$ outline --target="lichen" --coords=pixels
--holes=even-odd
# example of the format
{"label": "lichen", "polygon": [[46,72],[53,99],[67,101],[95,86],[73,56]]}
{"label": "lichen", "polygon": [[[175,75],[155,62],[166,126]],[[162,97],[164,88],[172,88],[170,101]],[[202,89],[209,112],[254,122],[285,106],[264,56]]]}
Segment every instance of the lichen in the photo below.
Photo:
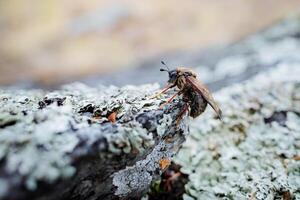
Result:
{"label": "lichen", "polygon": [[171,160],[173,156],[178,152],[173,149],[178,149],[183,140],[178,137],[176,142],[171,143],[164,141],[161,142],[157,145],[155,147],[150,154],[148,154],[146,158],[138,162],[133,166],[128,167],[125,169],[115,173],[113,176],[113,183],[117,188],[115,194],[121,197],[126,197],[129,193],[145,192],[147,191],[149,187],[151,182],[156,178],[152,175],[156,174],[158,169],[160,169],[159,163],[161,159],[166,159]]}
{"label": "lichen", "polygon": [[[100,86],[92,88],[80,83],[76,83],[64,86],[59,90],[50,92],[39,90],[18,90],[0,89],[0,157],[3,177],[0,175],[0,197],[5,195],[10,188],[17,187],[24,182],[12,183],[9,177],[16,176],[24,180],[26,190],[37,190],[39,180],[50,184],[72,176],[76,173],[76,168],[73,164],[74,158],[84,154],[88,154],[88,149],[97,144],[99,159],[101,154],[110,155],[137,154],[141,155],[155,146],[157,141],[161,140],[163,135],[159,138],[153,138],[159,118],[155,118],[156,113],[162,115],[164,111],[157,111],[161,100],[148,98],[158,90],[159,85],[127,86],[121,88]],[[143,127],[143,120],[148,122],[148,116],[143,119],[143,115],[151,115],[154,127]],[[108,116],[112,112],[116,112],[116,123],[109,121]],[[162,152],[163,156],[171,157],[174,153],[170,150],[166,155]],[[167,132],[167,127],[161,127],[160,132]],[[147,177],[152,182],[152,174]],[[141,173],[136,177],[130,176],[135,179],[140,177]],[[105,141],[105,143],[96,143],[99,141]],[[137,165],[142,165],[141,163],[147,161],[141,161]],[[119,191],[123,190],[120,186]],[[154,162],[158,160],[149,160]]]}
{"label": "lichen", "polygon": [[[158,142],[153,149],[149,152],[145,158],[137,162],[133,166],[128,166],[124,169],[117,172],[113,174],[113,185],[117,187],[115,194],[119,197],[127,197],[131,194],[135,194],[134,198],[135,197],[139,197],[149,189],[151,182],[157,179],[158,175],[160,175],[164,169],[160,164],[162,159],[170,161],[177,152],[185,140],[186,133],[188,132],[186,124],[186,117],[182,120],[179,127],[176,126],[176,121],[170,121],[171,117],[164,113],[163,115],[156,127],[155,135],[156,133],[157,135],[156,141]],[[181,110],[178,108],[173,112],[178,114]],[[166,110],[168,110],[170,106],[166,106]],[[165,120],[169,120],[168,124]],[[144,142],[148,140],[143,139]]]}
{"label": "lichen", "polygon": [[[206,112],[203,116],[191,121],[190,134],[174,161],[182,166],[181,171],[189,175],[189,182],[185,185],[186,191],[183,199],[281,199],[283,194],[295,196],[296,200],[300,198],[300,186],[299,175],[300,163],[298,159],[300,152],[300,99],[296,97],[300,92],[299,66],[291,64],[282,64],[274,69],[260,74],[244,83],[239,84],[223,89],[215,94],[216,99],[220,103],[224,116],[223,122],[212,119],[211,112]],[[273,113],[282,113],[277,115]]]}
{"label": "lichen", "polygon": [[175,121],[169,116],[171,115],[164,115],[162,119],[161,118],[160,123],[157,127],[157,134],[161,136],[165,134],[165,131],[166,127],[170,126],[172,123],[172,121]]}
{"label": "lichen", "polygon": [[299,53],[300,49],[299,30],[300,30],[299,13],[297,15],[285,19],[263,31],[253,34],[241,41],[237,43],[226,46],[220,50],[210,53],[214,56],[206,56],[209,58],[204,57],[204,61],[198,61],[201,63],[194,70],[199,73],[199,78],[207,84],[212,86],[213,89],[219,89],[232,84],[249,78],[259,72],[275,66],[279,63],[291,63],[289,64],[299,63],[300,57]]}

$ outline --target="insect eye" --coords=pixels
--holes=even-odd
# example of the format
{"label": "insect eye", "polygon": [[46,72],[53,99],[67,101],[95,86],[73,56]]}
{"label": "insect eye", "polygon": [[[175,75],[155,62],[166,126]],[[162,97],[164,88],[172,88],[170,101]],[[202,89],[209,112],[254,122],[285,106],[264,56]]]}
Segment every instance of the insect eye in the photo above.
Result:
{"label": "insect eye", "polygon": [[169,74],[169,82],[175,82],[177,77],[177,73],[174,69],[173,71],[170,71]]}
{"label": "insect eye", "polygon": [[176,77],[177,76],[177,72],[175,71],[170,71],[169,75],[171,79],[171,77]]}

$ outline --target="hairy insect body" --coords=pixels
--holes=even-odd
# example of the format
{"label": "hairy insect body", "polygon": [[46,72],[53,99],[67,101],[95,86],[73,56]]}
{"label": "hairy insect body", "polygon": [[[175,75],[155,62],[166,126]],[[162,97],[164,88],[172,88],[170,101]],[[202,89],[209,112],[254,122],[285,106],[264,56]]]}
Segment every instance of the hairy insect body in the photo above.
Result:
{"label": "hairy insect body", "polygon": [[193,87],[186,81],[186,76],[191,76],[195,78],[196,78],[196,74],[192,71],[186,68],[178,68],[176,69],[177,73],[177,77],[178,76],[176,84],[178,88],[181,92],[183,97],[183,101],[187,103],[189,106],[189,115],[194,118],[195,118],[204,112],[207,106],[207,101],[203,98],[201,94],[197,93]]}
{"label": "hairy insect body", "polygon": [[192,88],[187,88],[189,89],[185,89],[183,93],[183,101],[187,103],[188,104],[190,108],[189,109],[189,115],[194,118],[198,117],[198,116],[204,112],[207,106],[207,101],[204,99],[203,98],[201,94],[195,92]]}
{"label": "hairy insect body", "polygon": [[190,76],[196,78],[197,76],[193,71],[187,68],[186,68],[181,67],[176,69],[177,75],[177,80],[176,84],[177,86],[180,90],[184,89],[185,86],[186,88],[186,76]]}
{"label": "hairy insect body", "polygon": [[[179,122],[185,112],[189,112],[189,115],[194,118],[198,116],[205,111],[208,103],[212,107],[220,119],[222,119],[222,112],[218,105],[215,101],[210,92],[197,78],[196,73],[189,69],[181,67],[176,69],[177,70],[162,69],[159,71],[167,71],[169,75],[168,85],[160,92],[153,97],[155,97],[160,94],[164,93],[169,89],[173,87],[178,87],[179,91],[167,100],[168,101],[160,106],[161,107],[168,103],[169,103],[178,95],[182,95],[182,99],[185,103],[185,105],[178,117]],[[165,65],[164,61],[161,63]]]}

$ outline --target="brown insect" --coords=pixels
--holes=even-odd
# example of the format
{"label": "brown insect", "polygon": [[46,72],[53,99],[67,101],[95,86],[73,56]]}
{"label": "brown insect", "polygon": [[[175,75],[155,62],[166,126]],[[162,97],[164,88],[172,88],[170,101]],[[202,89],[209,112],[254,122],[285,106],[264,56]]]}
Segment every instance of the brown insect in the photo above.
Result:
{"label": "brown insect", "polygon": [[163,104],[159,107],[161,108],[168,103],[169,103],[178,95],[182,95],[185,104],[177,119],[177,125],[187,111],[189,111],[189,116],[195,118],[205,111],[206,107],[207,107],[207,103],[213,108],[217,115],[219,119],[222,119],[222,114],[221,110],[218,105],[213,98],[210,92],[205,85],[202,84],[197,78],[196,73],[189,69],[181,67],[174,70],[169,70],[166,64],[162,61],[161,63],[167,67],[167,69],[160,69],[160,71],[167,71],[169,75],[168,85],[164,89],[158,93],[152,98],[154,98],[164,93],[171,88],[176,86],[179,90]]}

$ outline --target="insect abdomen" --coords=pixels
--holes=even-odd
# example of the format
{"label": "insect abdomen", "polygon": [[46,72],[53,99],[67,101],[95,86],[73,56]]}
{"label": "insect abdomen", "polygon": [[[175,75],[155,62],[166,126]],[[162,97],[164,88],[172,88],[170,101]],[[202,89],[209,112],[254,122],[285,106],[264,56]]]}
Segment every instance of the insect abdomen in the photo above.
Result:
{"label": "insect abdomen", "polygon": [[185,100],[189,103],[190,107],[190,111],[189,115],[194,118],[198,117],[198,116],[204,112],[207,106],[207,101],[203,98],[201,94],[197,93],[192,90],[189,90],[185,92],[183,96],[184,96],[184,100]]}
{"label": "insect abdomen", "polygon": [[194,102],[193,100],[190,104],[190,116],[194,118],[198,117],[198,116],[204,112],[207,106],[207,101],[203,99],[201,95],[197,93],[194,93],[195,97]]}

